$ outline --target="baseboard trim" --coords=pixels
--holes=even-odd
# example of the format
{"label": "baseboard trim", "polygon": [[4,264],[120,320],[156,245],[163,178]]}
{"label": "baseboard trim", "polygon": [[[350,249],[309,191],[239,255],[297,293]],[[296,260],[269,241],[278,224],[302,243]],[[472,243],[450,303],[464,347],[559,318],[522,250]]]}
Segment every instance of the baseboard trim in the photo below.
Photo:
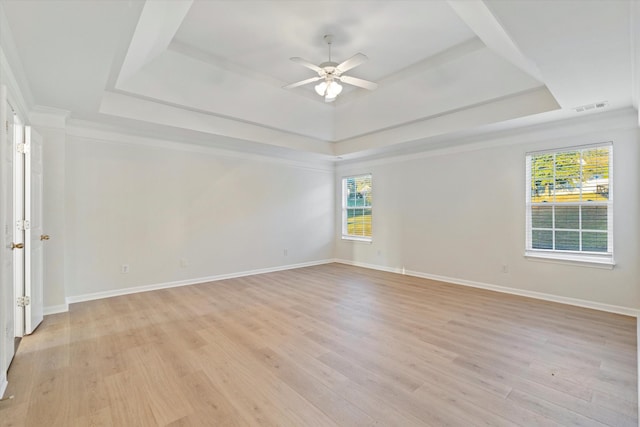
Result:
{"label": "baseboard trim", "polygon": [[[327,259],[322,260],[240,272],[148,285],[67,297],[66,304],[45,307],[44,311],[45,315],[67,312],[69,308],[69,304],[142,292],[185,286],[273,272],[300,268],[331,263],[337,263],[393,273],[406,275],[459,285],[484,289],[504,293],[597,310],[635,317],[640,320],[640,310],[574,298],[514,288],[426,273],[342,259]],[[640,322],[638,328],[639,338],[638,342],[640,355]]]}
{"label": "baseboard trim", "polygon": [[355,261],[340,259],[334,259],[334,262],[337,263],[348,265],[376,270],[393,273],[402,274],[407,274],[403,270],[399,268],[395,268],[384,266],[373,264],[359,262]]}
{"label": "baseboard trim", "polygon": [[504,293],[564,304],[635,317],[640,319],[640,310],[627,307],[613,305],[557,295],[502,286],[438,275],[383,266],[340,259],[336,259],[335,262],[350,265],[393,273],[403,274],[416,277],[459,285],[489,290]]}
{"label": "baseboard trim", "polygon": [[44,307],[43,312],[44,316],[48,315],[61,313],[68,312],[69,308],[67,303],[64,304],[63,304],[52,306],[48,306]]}
{"label": "baseboard trim", "polygon": [[334,259],[326,259],[323,260],[259,269],[252,270],[205,277],[169,282],[147,285],[100,292],[84,294],[66,297],[66,305],[70,304],[131,294],[170,288],[186,286],[242,277],[300,268],[313,266],[332,263]]}

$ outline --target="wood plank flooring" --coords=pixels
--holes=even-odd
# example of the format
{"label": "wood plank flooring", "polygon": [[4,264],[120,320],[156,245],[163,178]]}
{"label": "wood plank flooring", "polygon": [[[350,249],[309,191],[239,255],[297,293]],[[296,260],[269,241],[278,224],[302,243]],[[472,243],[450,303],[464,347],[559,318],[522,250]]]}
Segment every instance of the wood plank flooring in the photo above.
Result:
{"label": "wood plank flooring", "polygon": [[48,316],[34,335],[24,338],[10,370],[8,394],[16,397],[0,403],[0,426],[427,426],[533,426],[638,426],[636,322],[634,318],[337,264],[332,264],[74,304],[68,313]]}

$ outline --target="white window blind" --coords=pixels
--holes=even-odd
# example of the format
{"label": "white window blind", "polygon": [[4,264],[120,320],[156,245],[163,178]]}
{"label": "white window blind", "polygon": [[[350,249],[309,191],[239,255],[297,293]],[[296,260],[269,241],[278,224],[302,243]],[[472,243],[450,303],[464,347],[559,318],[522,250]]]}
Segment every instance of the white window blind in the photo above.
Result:
{"label": "white window blind", "polygon": [[372,174],[346,177],[342,179],[342,237],[346,239],[371,241],[372,235]]}
{"label": "white window blind", "polygon": [[613,264],[613,242],[612,223],[613,213],[612,162],[613,148],[611,143],[597,145],[576,147],[553,151],[530,153],[526,155],[527,178],[526,201],[526,254],[533,256],[608,264]]}

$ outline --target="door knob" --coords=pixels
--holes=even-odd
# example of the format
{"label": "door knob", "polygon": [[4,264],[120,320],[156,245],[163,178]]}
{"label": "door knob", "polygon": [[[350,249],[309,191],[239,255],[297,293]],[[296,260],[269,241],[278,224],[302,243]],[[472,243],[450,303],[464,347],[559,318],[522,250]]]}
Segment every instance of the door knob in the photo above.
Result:
{"label": "door knob", "polygon": [[20,249],[24,248],[24,244],[22,243],[17,243],[17,244],[12,242],[11,244],[11,248],[12,250],[16,249]]}
{"label": "door knob", "polygon": [[42,241],[51,239],[50,238],[50,236],[46,234],[44,234],[40,236],[40,240]]}

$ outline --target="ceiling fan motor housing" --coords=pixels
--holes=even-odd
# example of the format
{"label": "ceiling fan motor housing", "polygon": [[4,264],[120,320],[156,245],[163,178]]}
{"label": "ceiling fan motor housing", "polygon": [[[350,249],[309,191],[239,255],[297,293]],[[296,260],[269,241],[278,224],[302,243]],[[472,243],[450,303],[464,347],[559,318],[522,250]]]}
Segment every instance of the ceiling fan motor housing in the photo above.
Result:
{"label": "ceiling fan motor housing", "polygon": [[336,67],[339,63],[327,61],[320,64],[319,67],[323,69],[327,74],[332,74],[336,71]]}

